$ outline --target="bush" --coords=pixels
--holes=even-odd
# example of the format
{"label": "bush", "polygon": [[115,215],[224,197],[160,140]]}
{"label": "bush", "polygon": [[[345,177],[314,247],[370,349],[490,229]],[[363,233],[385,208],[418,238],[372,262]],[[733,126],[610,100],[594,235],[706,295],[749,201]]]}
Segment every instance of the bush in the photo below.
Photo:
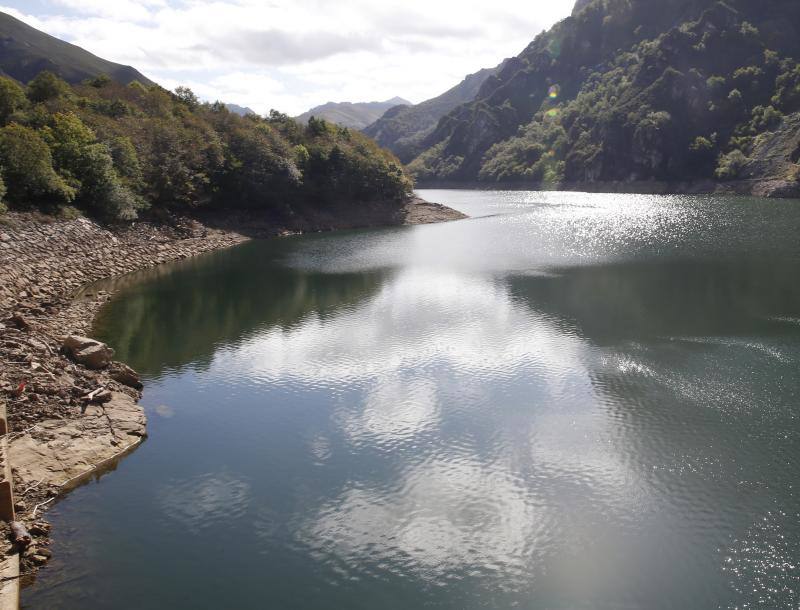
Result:
{"label": "bush", "polygon": [[13,123],[0,130],[0,164],[3,168],[3,175],[8,191],[8,201],[13,205],[27,205],[69,203],[75,198],[75,192],[54,170],[51,152],[45,141],[33,129]]}
{"label": "bush", "polygon": [[693,152],[704,153],[713,150],[714,144],[707,138],[701,136],[696,138],[690,146],[690,150]]}
{"label": "bush", "polygon": [[71,90],[69,85],[50,71],[41,71],[28,85],[28,97],[31,102],[36,103],[41,103],[64,96],[68,95]]}
{"label": "bush", "polygon": [[86,147],[81,151],[78,172],[81,185],[77,200],[82,205],[99,216],[109,220],[134,220],[137,216],[137,211],[143,207],[142,202],[128,189],[122,185],[114,169],[114,165],[108,148],[102,144],[93,144]]}
{"label": "bush", "polygon": [[24,107],[26,100],[25,92],[21,86],[14,80],[4,77],[0,77],[0,123],[6,124],[10,117],[18,110]]}
{"label": "bush", "polygon": [[83,216],[80,210],[76,207],[67,205],[68,206],[62,206],[59,210],[59,215],[62,219],[67,220],[74,220],[82,217]]}
{"label": "bush", "polygon": [[741,151],[737,149],[725,155],[721,156],[715,174],[718,179],[725,180],[731,180],[737,178],[748,161],[748,158]]}

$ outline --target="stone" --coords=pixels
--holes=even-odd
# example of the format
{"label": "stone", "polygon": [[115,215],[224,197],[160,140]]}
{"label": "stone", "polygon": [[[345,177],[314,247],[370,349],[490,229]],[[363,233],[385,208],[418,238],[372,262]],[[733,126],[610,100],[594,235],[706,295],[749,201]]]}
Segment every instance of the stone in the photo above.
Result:
{"label": "stone", "polygon": [[37,522],[30,526],[29,530],[32,535],[37,536],[44,536],[48,535],[51,529],[50,523],[42,522]]}
{"label": "stone", "polygon": [[63,341],[63,349],[72,359],[90,369],[97,370],[105,368],[109,365],[114,354],[114,350],[110,348],[105,344],[90,338],[82,337],[75,335],[70,335]]}
{"label": "stone", "polygon": [[111,401],[113,397],[112,392],[108,390],[103,390],[94,396],[93,402],[101,404],[107,403]]}
{"label": "stone", "polygon": [[[38,423],[36,435],[52,437],[46,445],[32,436],[32,431],[12,439],[9,444],[9,456],[18,476],[23,480],[57,487],[77,481],[93,472],[97,466],[138,445],[146,436],[146,419],[142,407],[132,398],[122,393],[112,392],[112,400],[102,406],[91,404],[73,420],[46,420]],[[118,441],[118,446],[111,445],[112,440]]]}
{"label": "stone", "polygon": [[114,362],[110,373],[110,377],[119,383],[137,390],[142,390],[143,388],[139,374],[130,367],[122,363]]}
{"label": "stone", "polygon": [[8,321],[11,326],[20,330],[26,330],[30,328],[29,322],[21,315],[17,314],[12,316]]}

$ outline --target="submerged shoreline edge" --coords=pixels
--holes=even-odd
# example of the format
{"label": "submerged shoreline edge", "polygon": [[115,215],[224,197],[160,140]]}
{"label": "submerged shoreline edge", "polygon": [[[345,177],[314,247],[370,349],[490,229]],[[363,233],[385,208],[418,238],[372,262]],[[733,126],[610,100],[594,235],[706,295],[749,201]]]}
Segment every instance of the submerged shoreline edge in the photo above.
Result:
{"label": "submerged shoreline edge", "polygon": [[[13,470],[10,498],[12,519],[25,523],[33,539],[28,547],[15,549],[4,535],[4,556],[19,559],[18,572],[12,575],[0,564],[0,577],[10,577],[0,592],[0,604],[19,597],[19,584],[32,585],[36,571],[49,561],[50,525],[40,517],[58,499],[92,478],[99,478],[142,444],[147,434],[138,376],[121,362],[93,370],[67,357],[63,348],[64,337],[89,335],[99,310],[113,295],[104,291],[91,292],[94,283],[234,246],[256,239],[348,229],[429,224],[467,218],[455,210],[414,197],[402,205],[386,202],[350,207],[350,215],[339,215],[348,208],[342,205],[319,215],[312,213],[281,221],[253,213],[220,211],[202,216],[171,217],[154,222],[140,222],[121,228],[108,228],[85,218],[63,220],[32,213],[10,213],[0,221],[0,268],[4,269],[0,293],[0,403],[8,408],[7,455],[0,456]],[[86,401],[86,394],[97,391],[108,392],[101,402]],[[3,523],[4,533],[9,534],[9,523]]]}

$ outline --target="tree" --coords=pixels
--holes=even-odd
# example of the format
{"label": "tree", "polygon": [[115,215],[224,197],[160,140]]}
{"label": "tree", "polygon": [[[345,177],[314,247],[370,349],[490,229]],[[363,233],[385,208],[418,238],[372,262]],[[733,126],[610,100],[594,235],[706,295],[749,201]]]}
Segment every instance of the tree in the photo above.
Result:
{"label": "tree", "polygon": [[43,137],[50,147],[53,154],[53,158],[56,168],[63,174],[68,174],[77,178],[81,167],[83,150],[97,140],[92,130],[83,123],[79,117],[72,113],[57,113],[52,116],[50,124],[42,130]]}
{"label": "tree", "polygon": [[130,138],[126,136],[119,136],[108,143],[115,168],[118,174],[132,185],[137,185],[141,182],[142,176],[142,169],[138,154]]}
{"label": "tree", "polygon": [[144,207],[142,202],[135,195],[132,191],[122,185],[114,169],[114,164],[108,149],[104,144],[93,144],[88,146],[81,151],[79,174],[81,182],[81,187],[78,197],[78,203],[96,214],[109,220],[132,220],[136,218],[138,209]]}
{"label": "tree", "polygon": [[106,74],[101,74],[97,76],[89,79],[84,82],[88,85],[99,89],[111,84],[113,82],[111,78]]}
{"label": "tree", "polygon": [[28,97],[32,103],[41,103],[53,99],[68,95],[70,91],[69,85],[50,71],[41,71],[28,85]]}
{"label": "tree", "polygon": [[222,179],[222,191],[227,204],[233,203],[254,207],[263,206],[273,206],[279,203],[284,203],[292,194],[296,195],[301,184],[302,175],[295,164],[292,153],[270,127],[265,124],[253,129],[238,127],[227,134],[229,155],[225,173]]}
{"label": "tree", "polygon": [[194,111],[199,105],[199,99],[189,87],[180,86],[175,89],[175,94],[178,100]]}
{"label": "tree", "polygon": [[18,110],[24,107],[26,103],[26,98],[24,89],[14,80],[4,77],[0,77],[0,123],[6,124],[11,116]]}
{"label": "tree", "polygon": [[8,201],[14,205],[51,204],[69,203],[75,198],[75,192],[53,169],[51,152],[45,141],[33,129],[13,123],[0,130],[0,163],[3,169],[3,177],[8,189]]}
{"label": "tree", "polygon": [[747,157],[740,150],[736,149],[726,155],[721,156],[715,174],[718,179],[725,180],[731,180],[738,177],[748,161]]}

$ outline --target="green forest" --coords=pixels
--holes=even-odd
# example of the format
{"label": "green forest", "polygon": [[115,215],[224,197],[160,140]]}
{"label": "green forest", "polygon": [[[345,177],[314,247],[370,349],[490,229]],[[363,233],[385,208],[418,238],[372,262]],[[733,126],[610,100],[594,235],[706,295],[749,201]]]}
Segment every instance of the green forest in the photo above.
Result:
{"label": "green forest", "polygon": [[37,210],[68,216],[84,213],[107,222],[130,221],[147,209],[184,210],[201,207],[262,209],[275,214],[289,213],[297,205],[323,206],[337,202],[404,201],[414,186],[398,160],[363,134],[314,118],[302,126],[287,116],[274,111],[266,118],[233,114],[221,103],[201,103],[191,90],[181,87],[171,93],[156,85],[145,86],[136,80],[125,86],[103,75],[73,86],[44,70],[25,86],[10,78],[0,77],[0,171],[2,175],[0,209]]}
{"label": "green forest", "polygon": [[656,3],[643,0],[594,0],[580,4],[572,16],[536,38],[521,55],[509,61],[497,75],[488,79],[472,103],[461,106],[443,118],[425,143],[427,148],[409,167],[419,180],[547,183],[655,180],[727,180],[770,177],[794,182],[799,174],[796,136],[800,105],[800,4],[792,0],[757,1],[666,0]]}

